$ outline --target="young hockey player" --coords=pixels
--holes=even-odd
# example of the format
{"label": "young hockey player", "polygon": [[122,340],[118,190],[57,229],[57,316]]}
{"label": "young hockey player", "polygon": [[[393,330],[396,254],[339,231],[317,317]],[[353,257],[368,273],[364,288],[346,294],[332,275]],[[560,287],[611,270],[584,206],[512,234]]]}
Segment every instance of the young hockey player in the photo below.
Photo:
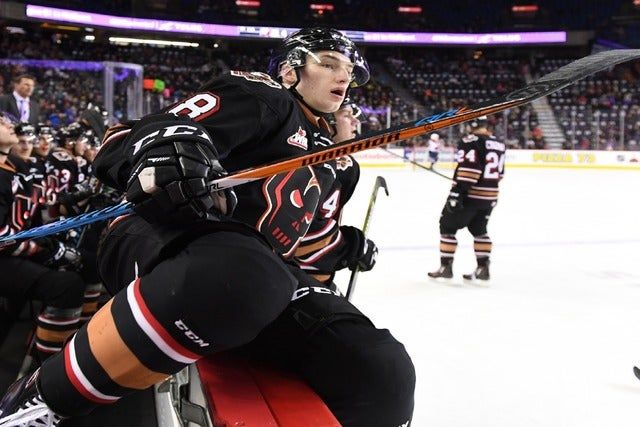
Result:
{"label": "young hockey player", "polygon": [[[48,360],[32,377],[15,383],[0,404],[0,427],[15,422],[31,427],[43,420],[54,426],[62,417],[82,414],[160,381],[207,354],[247,344],[260,335],[250,346],[255,353],[274,357],[307,380],[344,426],[396,426],[410,423],[416,372],[403,346],[385,329],[376,329],[368,318],[339,295],[321,290],[321,283],[282,261],[292,257],[304,237],[324,195],[335,179],[335,162],[307,167],[237,187],[237,208],[231,220],[236,195],[231,191],[217,191],[206,186],[207,181],[232,171],[312,151],[325,144],[330,130],[323,116],[338,110],[350,86],[364,84],[369,78],[368,67],[352,41],[333,29],[304,29],[288,37],[272,58],[270,70],[280,81],[260,72],[234,72],[209,82],[193,96],[169,108],[166,114],[157,114],[110,129],[94,163],[97,176],[109,186],[126,191],[128,200],[135,204],[136,214],[114,220],[103,242],[99,260],[102,279],[114,297],[68,343],[63,352]],[[368,256],[364,241],[348,262],[357,263]]]}
{"label": "young hockey player", "polygon": [[451,279],[453,275],[452,267],[457,246],[456,232],[466,227],[474,238],[474,249],[477,261],[477,267],[473,273],[463,275],[464,280],[473,280],[486,281],[490,279],[489,268],[492,243],[487,231],[487,224],[498,199],[498,185],[504,174],[505,144],[496,140],[489,130],[486,115],[470,123],[471,132],[463,137],[458,144],[456,155],[457,166],[454,175],[454,182],[440,217],[440,249],[441,265],[438,270],[428,273],[429,277],[436,279]]}

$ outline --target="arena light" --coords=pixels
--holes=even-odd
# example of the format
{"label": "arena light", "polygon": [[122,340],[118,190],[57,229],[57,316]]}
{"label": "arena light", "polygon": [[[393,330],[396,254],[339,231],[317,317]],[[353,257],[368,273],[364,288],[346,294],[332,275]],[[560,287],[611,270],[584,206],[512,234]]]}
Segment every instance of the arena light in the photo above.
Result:
{"label": "arena light", "polygon": [[[300,28],[294,28],[259,26],[244,26],[159,20],[98,14],[27,4],[25,13],[29,18],[46,21],[69,22],[94,27],[114,28],[137,31],[142,33],[151,31],[175,34],[211,35],[220,37],[260,39],[281,39]],[[476,34],[462,33],[390,32],[374,32],[358,30],[346,30],[345,34],[359,43],[380,44],[445,45],[506,45],[551,44],[567,43],[567,32],[563,31],[492,33],[480,33]],[[251,11],[255,9],[243,9]]]}
{"label": "arena light", "polygon": [[332,4],[317,4],[313,3],[311,4],[310,5],[310,9],[316,11],[333,11],[334,9],[334,5]]}
{"label": "arena light", "polygon": [[84,38],[85,41],[91,41],[91,42],[95,41],[95,36],[93,35],[85,35]]}
{"label": "arena light", "polygon": [[409,13],[418,14],[422,13],[422,7],[420,6],[398,6],[398,12],[401,13]]}
{"label": "arena light", "polygon": [[239,7],[255,8],[259,8],[261,4],[261,2],[257,0],[236,0],[235,4]]}
{"label": "arena light", "polygon": [[7,26],[6,28],[5,26],[5,31],[11,34],[26,34],[26,32],[23,28],[19,27],[11,26]]}
{"label": "arena light", "polygon": [[199,43],[192,42],[174,41],[169,40],[149,39],[132,38],[124,37],[109,37],[109,42],[115,44],[141,44],[161,46],[191,47],[198,47]]}
{"label": "arena light", "polygon": [[69,31],[80,31],[80,28],[75,26],[52,24],[46,22],[40,25],[43,28],[56,30]]}
{"label": "arena light", "polygon": [[534,13],[538,11],[539,9],[538,5],[532,4],[530,5],[516,5],[512,6],[512,12],[515,13]]}

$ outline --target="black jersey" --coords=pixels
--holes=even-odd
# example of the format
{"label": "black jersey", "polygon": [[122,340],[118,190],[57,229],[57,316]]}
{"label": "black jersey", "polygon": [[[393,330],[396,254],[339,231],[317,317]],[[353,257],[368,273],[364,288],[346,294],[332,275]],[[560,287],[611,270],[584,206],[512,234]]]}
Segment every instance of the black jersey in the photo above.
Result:
{"label": "black jersey", "polygon": [[47,158],[47,160],[50,165],[50,170],[48,176],[48,185],[51,190],[57,194],[70,191],[79,181],[80,172],[78,164],[72,155],[64,149],[56,148],[51,152]]}
{"label": "black jersey", "polygon": [[78,183],[82,183],[87,182],[91,179],[92,175],[92,164],[82,156],[75,156],[75,160],[78,167]]}
{"label": "black jersey", "polygon": [[[34,195],[32,185],[32,179],[29,174],[29,170],[26,163],[17,156],[9,155],[5,163],[0,164],[0,236],[4,237],[18,232],[27,229],[31,226],[31,219],[37,203],[34,199]],[[0,251],[0,256],[5,256],[9,254],[18,255],[33,251],[35,246],[28,241],[26,241],[11,250]]]}
{"label": "black jersey", "polygon": [[504,174],[505,152],[505,144],[495,140],[492,135],[476,133],[472,133],[465,136],[460,140],[456,154],[457,165],[454,176],[454,188],[473,204],[491,206],[497,202],[499,182]]}
{"label": "black jersey", "polygon": [[323,282],[331,279],[334,272],[345,267],[341,263],[346,253],[352,252],[351,244],[340,231],[340,220],[343,208],[351,197],[359,180],[360,169],[356,160],[349,155],[336,159],[335,170],[336,178],[321,202],[311,225],[295,253],[296,260],[303,270]]}
{"label": "black jersey", "polygon": [[[324,120],[317,121],[309,111],[287,90],[264,73],[231,71],[231,73],[208,82],[197,94],[167,109],[171,113],[188,116],[206,128],[220,156],[220,163],[231,172],[310,152],[331,143],[328,126]],[[238,206],[233,216],[260,231],[280,254],[291,256],[312,222],[324,193],[329,190],[335,178],[335,160],[324,165],[309,166],[236,187]],[[127,140],[129,125],[113,128],[106,136],[100,151],[94,162],[95,173],[105,184],[124,191],[131,172],[132,142]]]}

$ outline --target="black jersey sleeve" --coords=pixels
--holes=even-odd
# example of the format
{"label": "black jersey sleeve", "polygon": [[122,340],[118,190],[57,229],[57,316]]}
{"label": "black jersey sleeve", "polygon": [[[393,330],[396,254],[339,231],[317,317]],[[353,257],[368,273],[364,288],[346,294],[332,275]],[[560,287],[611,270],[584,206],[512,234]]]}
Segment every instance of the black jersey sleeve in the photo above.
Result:
{"label": "black jersey sleeve", "polygon": [[[282,118],[287,116],[292,108],[290,99],[279,84],[271,80],[253,78],[253,73],[238,74],[233,73],[215,79],[206,84],[194,95],[166,108],[164,112],[185,116],[198,123],[206,129],[221,161],[233,151],[250,153],[257,151],[259,141],[279,128]],[[109,129],[104,138],[102,147],[94,162],[96,176],[109,186],[123,191],[132,169],[131,152],[140,141],[134,141],[129,138],[134,122],[128,122]],[[228,163],[223,165],[229,170],[234,170]]]}

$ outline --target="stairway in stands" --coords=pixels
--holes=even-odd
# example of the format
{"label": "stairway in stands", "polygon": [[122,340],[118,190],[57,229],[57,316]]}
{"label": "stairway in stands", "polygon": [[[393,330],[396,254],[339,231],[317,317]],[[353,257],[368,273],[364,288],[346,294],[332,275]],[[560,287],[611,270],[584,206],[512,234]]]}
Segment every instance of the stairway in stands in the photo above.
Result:
{"label": "stairway in stands", "polygon": [[371,63],[372,77],[377,83],[391,87],[396,96],[397,96],[403,100],[408,104],[416,106],[418,119],[427,115],[424,105],[389,72],[384,64],[380,62]]}
{"label": "stairway in stands", "polygon": [[[537,115],[539,126],[542,132],[548,148],[553,149],[561,149],[566,139],[566,137],[558,122],[556,117],[548,101],[547,97],[543,97],[532,102],[532,106]],[[525,73],[525,79],[528,84],[532,83],[533,79],[530,73]]]}

